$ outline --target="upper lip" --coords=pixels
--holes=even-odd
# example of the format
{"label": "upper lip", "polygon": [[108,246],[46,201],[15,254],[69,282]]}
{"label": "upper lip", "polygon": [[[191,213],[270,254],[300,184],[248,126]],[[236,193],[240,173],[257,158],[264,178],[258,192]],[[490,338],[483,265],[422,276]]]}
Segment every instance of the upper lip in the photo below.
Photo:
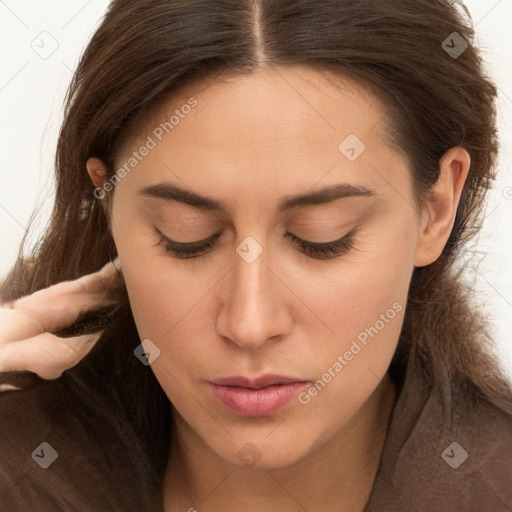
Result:
{"label": "upper lip", "polygon": [[304,382],[303,380],[296,378],[270,374],[268,375],[264,375],[253,379],[243,376],[235,376],[217,379],[209,382],[216,385],[233,386],[257,389],[273,385],[284,384],[289,383]]}

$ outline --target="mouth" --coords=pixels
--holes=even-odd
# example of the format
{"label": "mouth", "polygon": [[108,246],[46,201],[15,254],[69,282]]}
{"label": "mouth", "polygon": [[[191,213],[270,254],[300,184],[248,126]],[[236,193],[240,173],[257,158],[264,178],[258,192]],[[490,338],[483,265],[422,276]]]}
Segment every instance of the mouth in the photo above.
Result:
{"label": "mouth", "polygon": [[231,412],[239,415],[255,417],[260,416],[268,416],[276,413],[295,397],[309,382],[293,378],[275,375],[268,375],[255,379],[239,376],[226,378],[208,382],[209,386],[218,402]]}

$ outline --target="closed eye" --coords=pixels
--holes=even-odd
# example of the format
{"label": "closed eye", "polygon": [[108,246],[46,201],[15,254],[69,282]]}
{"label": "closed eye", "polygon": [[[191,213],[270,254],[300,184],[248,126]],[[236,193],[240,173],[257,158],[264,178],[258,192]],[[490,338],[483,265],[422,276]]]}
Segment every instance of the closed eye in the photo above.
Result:
{"label": "closed eye", "polygon": [[290,237],[293,241],[299,245],[308,256],[318,259],[332,259],[340,256],[346,253],[354,247],[354,236],[357,232],[357,228],[354,228],[351,232],[339,239],[334,241],[323,243],[316,243],[303,240],[290,233],[286,233],[286,236]]}
{"label": "closed eye", "polygon": [[[294,243],[300,247],[307,256],[316,259],[332,259],[340,256],[346,253],[354,247],[354,237],[357,232],[357,228],[353,228],[348,234],[337,240],[323,243],[317,243],[301,239],[286,231],[285,236],[289,237]],[[181,259],[191,259],[206,255],[217,245],[217,241],[221,234],[218,233],[206,239],[200,241],[183,243],[172,240],[154,226],[159,238],[158,245],[163,245],[164,249],[174,257]]]}

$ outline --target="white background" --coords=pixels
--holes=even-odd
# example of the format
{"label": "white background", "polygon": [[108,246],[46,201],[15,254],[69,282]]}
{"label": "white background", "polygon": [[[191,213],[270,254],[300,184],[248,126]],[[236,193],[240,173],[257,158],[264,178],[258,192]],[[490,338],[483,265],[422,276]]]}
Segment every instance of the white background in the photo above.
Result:
{"label": "white background", "polygon": [[[0,0],[0,273],[1,280],[15,260],[19,244],[34,208],[39,205],[42,213],[34,227],[36,232],[44,227],[53,198],[52,166],[58,129],[62,119],[62,107],[65,91],[75,69],[79,55],[97,26],[108,4],[106,0]],[[477,245],[462,259],[469,270],[466,275],[477,287],[477,296],[493,320],[495,340],[505,368],[512,383],[512,231],[510,227],[512,216],[512,196],[505,193],[506,187],[512,187],[511,167],[512,127],[512,30],[512,0],[468,0],[466,4],[470,10],[476,30],[476,44],[481,49],[489,74],[499,87],[499,118],[502,147],[498,181],[489,197],[486,221]],[[35,52],[43,39],[40,52],[52,50],[52,46],[59,46],[49,58],[43,58]],[[475,253],[480,257],[486,255],[476,268],[470,269],[469,260],[475,260]]]}

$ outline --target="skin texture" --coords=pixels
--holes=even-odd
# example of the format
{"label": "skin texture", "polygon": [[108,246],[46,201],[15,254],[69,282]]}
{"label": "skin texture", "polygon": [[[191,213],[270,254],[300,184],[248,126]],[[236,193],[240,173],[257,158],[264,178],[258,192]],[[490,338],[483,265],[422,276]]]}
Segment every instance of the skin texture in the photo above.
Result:
{"label": "skin texture", "polygon": [[[440,160],[441,176],[423,212],[415,211],[408,160],[384,143],[385,106],[347,80],[327,80],[320,72],[305,68],[276,68],[237,78],[230,77],[184,89],[141,122],[115,164],[120,168],[159,124],[193,97],[198,103],[116,186],[109,214],[131,306],[141,339],[149,339],[162,351],[151,367],[175,408],[177,447],[170,458],[164,493],[166,511],[196,509],[262,511],[331,510],[362,511],[372,488],[396,391],[385,374],[396,347],[403,320],[409,284],[414,267],[427,265],[438,259],[450,233],[470,163],[469,153],[454,147]],[[236,415],[216,403],[206,381],[238,374],[253,377],[271,373],[295,377],[314,383],[331,367],[331,379],[306,405],[294,399],[274,415],[253,418]],[[341,183],[366,186],[376,191],[376,197],[353,197],[278,213],[275,206],[282,198]],[[140,196],[140,188],[167,181],[227,203],[227,213],[204,212],[178,202]],[[311,259],[285,232],[313,242],[329,242],[341,237],[358,226],[350,251],[333,259]],[[165,251],[153,226],[178,242],[195,242],[221,232],[216,244],[202,259],[177,259]],[[338,373],[332,367],[349,350],[354,340],[391,310],[386,323]],[[337,147],[350,134],[356,134],[367,148],[352,162]],[[250,235],[264,251],[249,264],[235,251]],[[105,183],[105,166],[93,157],[86,165],[96,187]],[[260,458],[249,467],[240,456],[249,441]]]}

